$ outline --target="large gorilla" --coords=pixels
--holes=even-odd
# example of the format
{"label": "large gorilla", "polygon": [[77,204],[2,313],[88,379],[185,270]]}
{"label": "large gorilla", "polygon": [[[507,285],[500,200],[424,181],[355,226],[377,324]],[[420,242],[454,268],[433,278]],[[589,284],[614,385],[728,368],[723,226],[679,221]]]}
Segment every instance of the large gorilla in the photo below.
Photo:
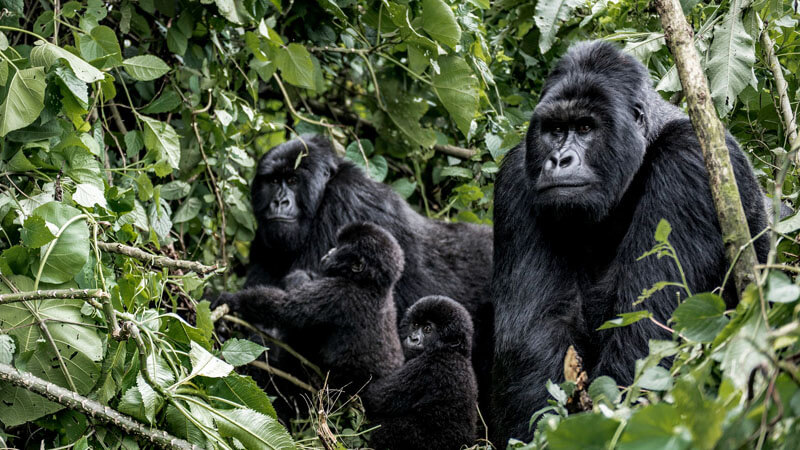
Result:
{"label": "large gorilla", "polygon": [[[531,413],[546,405],[545,380],[562,381],[563,359],[568,345],[575,345],[591,376],[608,375],[623,384],[631,383],[635,360],[646,355],[650,338],[669,338],[668,334],[647,319],[626,327],[596,331],[604,321],[634,309],[648,309],[661,324],[668,320],[676,304],[676,295],[686,296],[678,287],[663,288],[638,307],[632,305],[641,291],[659,281],[680,281],[680,275],[670,258],[637,258],[654,245],[653,234],[661,218],[672,224],[671,239],[693,292],[709,291],[721,285],[727,264],[720,229],[699,144],[687,115],[661,99],[652,87],[645,67],[610,44],[593,41],[572,46],[547,79],[523,143],[506,156],[495,186],[495,260],[492,293],[495,310],[495,347],[492,396],[493,442],[501,446],[511,437],[529,440]],[[766,227],[762,194],[746,157],[732,137],[726,138],[750,230],[754,235]],[[767,242],[763,238],[756,242],[758,257],[766,255]]]}
{"label": "large gorilla", "polygon": [[471,319],[465,309],[452,299],[440,296],[430,296],[418,300],[407,312],[401,323],[401,330],[406,363],[393,373],[370,383],[362,397],[368,419],[382,426],[371,434],[370,445],[379,450],[401,449],[434,450],[456,449],[472,445],[475,439],[477,416],[477,384],[470,360],[470,353],[473,330]]}
{"label": "large gorilla", "polygon": [[[405,255],[405,271],[393,290],[399,318],[419,298],[429,295],[444,295],[457,299],[464,305],[475,321],[474,361],[486,394],[491,363],[491,328],[493,321],[488,290],[491,277],[492,255],[492,232],[490,227],[430,220],[417,213],[387,185],[373,181],[358,167],[336,155],[326,138],[319,136],[305,136],[275,147],[261,158],[251,188],[252,205],[258,222],[257,235],[251,245],[249,270],[246,286],[265,285],[280,285],[282,279],[294,269],[319,270],[321,257],[333,246],[337,230],[350,222],[372,222],[386,229],[396,238]],[[297,332],[282,337],[293,346],[303,347],[304,342],[311,340],[306,333]],[[250,320],[258,324],[258,316],[250,316]]]}
{"label": "large gorilla", "polygon": [[369,223],[353,223],[342,228],[337,237],[337,246],[329,251],[323,259],[320,276],[315,279],[304,278],[305,272],[299,271],[291,274],[292,281],[288,291],[264,285],[246,288],[236,294],[223,294],[221,300],[247,317],[260,316],[264,322],[311,336],[316,344],[304,354],[326,371],[330,371],[329,385],[333,388],[343,388],[354,394],[372,378],[389,375],[403,363],[403,355],[397,329],[396,313],[392,291],[403,270],[403,253],[394,237],[381,228]]}

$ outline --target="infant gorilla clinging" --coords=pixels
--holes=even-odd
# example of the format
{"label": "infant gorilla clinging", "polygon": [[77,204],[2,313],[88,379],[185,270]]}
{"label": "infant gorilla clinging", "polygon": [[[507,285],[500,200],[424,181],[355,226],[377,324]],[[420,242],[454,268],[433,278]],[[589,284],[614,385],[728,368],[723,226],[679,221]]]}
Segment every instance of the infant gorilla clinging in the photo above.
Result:
{"label": "infant gorilla clinging", "polygon": [[404,262],[403,252],[394,237],[382,228],[370,223],[353,223],[340,228],[337,237],[337,246],[329,251],[321,260],[321,276],[317,278],[301,272],[290,273],[287,291],[272,287],[262,286],[251,287],[233,294],[223,294],[220,300],[245,317],[258,316],[278,328],[289,331],[300,331],[318,341],[314,354],[304,354],[324,371],[330,371],[329,386],[355,392],[371,379],[388,375],[403,364],[403,354],[397,331],[396,311],[392,293],[395,284],[402,274]]}

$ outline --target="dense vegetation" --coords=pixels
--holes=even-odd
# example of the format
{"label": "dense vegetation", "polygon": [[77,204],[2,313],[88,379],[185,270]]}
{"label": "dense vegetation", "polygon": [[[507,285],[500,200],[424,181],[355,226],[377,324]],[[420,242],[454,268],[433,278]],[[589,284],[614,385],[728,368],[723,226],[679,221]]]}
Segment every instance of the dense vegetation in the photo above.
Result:
{"label": "dense vegetation", "polygon": [[[369,430],[357,401],[341,406],[331,392],[312,399],[312,419],[285,428],[277,422],[267,394],[233,369],[263,356],[264,347],[235,338],[217,346],[209,303],[200,300],[240,286],[255,225],[249,206],[248,184],[257,159],[271,147],[300,133],[327,133],[345,156],[365,168],[372,178],[388,183],[424,214],[444,220],[491,223],[493,180],[504,154],[519,143],[548,69],[572,42],[595,37],[615,41],[648,65],[660,92],[678,105],[684,98],[653,7],[645,0],[564,0],[559,2],[347,0],[60,1],[0,0],[0,294],[19,293],[0,300],[0,372],[10,373],[8,364],[195,444],[231,448],[277,448],[364,445]],[[800,288],[796,283],[800,214],[778,223],[771,232],[774,251],[761,280],[747,289],[737,310],[727,312],[720,296],[698,292],[681,303],[668,327],[675,331],[673,341],[651,341],[649,357],[637,363],[635,384],[622,388],[605,376],[586,387],[578,367],[563,385],[547,384],[553,397],[533,444],[512,444],[520,448],[789,448],[800,439]],[[794,205],[798,193],[796,117],[800,95],[799,2],[733,0],[708,3],[680,2],[692,25],[718,113],[749,155],[766,192]],[[0,445],[14,447],[134,448],[150,444],[111,425],[5,381],[0,381]],[[661,223],[649,257],[692,258],[671,251],[668,224]],[[648,319],[646,289],[641,298],[641,311],[606,325],[617,326]],[[668,356],[675,356],[671,371],[656,364]],[[589,395],[592,412],[578,414]]]}

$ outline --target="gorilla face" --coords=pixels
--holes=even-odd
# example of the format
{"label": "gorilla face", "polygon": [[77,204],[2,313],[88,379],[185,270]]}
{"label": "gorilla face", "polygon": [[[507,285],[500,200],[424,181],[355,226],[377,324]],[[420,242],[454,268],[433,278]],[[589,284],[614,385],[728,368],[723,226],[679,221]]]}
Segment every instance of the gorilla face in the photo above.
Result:
{"label": "gorilla face", "polygon": [[278,146],[261,158],[251,191],[252,205],[259,224],[260,237],[268,247],[294,251],[302,244],[307,237],[311,222],[322,199],[326,185],[335,167],[335,161],[328,152],[312,151],[317,145],[307,145],[301,140],[294,140]]}
{"label": "gorilla face", "polygon": [[443,350],[450,352],[455,351],[469,356],[472,343],[473,327],[471,317],[464,307],[448,297],[440,296],[428,296],[420,299],[406,312],[400,327],[406,358],[413,358],[424,352]]}
{"label": "gorilla face", "polygon": [[640,104],[625,99],[623,90],[616,88],[617,81],[598,72],[587,71],[585,66],[576,63],[578,67],[571,71],[569,66],[557,68],[563,72],[560,77],[550,77],[556,80],[545,85],[542,97],[534,112],[526,138],[526,169],[529,175],[535,211],[556,217],[580,217],[590,221],[601,221],[621,199],[642,162],[646,146]]}
{"label": "gorilla face", "polygon": [[321,271],[327,276],[337,276],[365,283],[371,283],[391,289],[393,285],[401,276],[404,265],[404,254],[394,237],[382,228],[370,223],[354,223],[342,227],[337,236],[337,246],[329,251],[321,260]]}

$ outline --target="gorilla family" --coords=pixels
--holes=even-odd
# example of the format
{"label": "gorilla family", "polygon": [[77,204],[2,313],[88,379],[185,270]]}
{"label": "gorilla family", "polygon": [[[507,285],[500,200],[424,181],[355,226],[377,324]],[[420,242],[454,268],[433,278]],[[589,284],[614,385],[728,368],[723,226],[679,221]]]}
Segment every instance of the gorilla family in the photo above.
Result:
{"label": "gorilla family", "polygon": [[370,383],[362,397],[367,417],[381,426],[371,434],[370,445],[377,449],[453,450],[472,445],[476,436],[477,410],[477,385],[470,359],[473,328],[469,314],[460,304],[449,298],[441,296],[430,296],[418,300],[406,313],[401,323],[400,333],[405,337],[403,344],[406,361],[402,367],[386,377],[379,378]]}
{"label": "gorilla family", "polygon": [[[661,218],[669,221],[673,231],[669,236],[693,292],[710,291],[721,285],[727,267],[722,238],[700,147],[688,117],[677,108],[662,100],[652,87],[646,67],[608,43],[590,42],[572,46],[547,78],[523,143],[506,156],[495,184],[495,246],[492,290],[495,318],[495,349],[492,376],[492,441],[502,446],[509,438],[530,439],[532,413],[546,404],[545,380],[562,381],[563,359],[568,346],[575,345],[590,376],[609,375],[622,384],[630,384],[636,359],[646,355],[649,338],[669,338],[669,334],[647,319],[626,327],[595,331],[603,322],[625,312],[647,308],[661,324],[667,322],[683,291],[671,286],[658,291],[637,308],[632,305],[641,291],[657,282],[681,280],[677,268],[669,258],[636,259],[653,246],[656,227]],[[756,234],[767,226],[761,193],[746,156],[729,134],[727,143],[751,233]],[[768,244],[764,238],[755,241],[758,256],[763,260]]]}
{"label": "gorilla family", "polygon": [[224,294],[220,300],[247,317],[259,317],[267,325],[280,325],[281,329],[302,332],[315,341],[313,347],[303,349],[304,355],[326,372],[330,371],[329,385],[333,388],[342,388],[354,394],[371,379],[388,375],[403,364],[403,355],[398,333],[393,290],[403,271],[404,259],[403,252],[394,237],[381,228],[369,223],[353,223],[342,228],[338,233],[336,247],[331,249],[322,259],[319,277],[300,270],[290,274],[291,281],[287,291],[265,285],[249,287],[235,294]]}
{"label": "gorilla family", "polygon": [[[475,341],[473,359],[488,404],[488,378],[491,367],[491,328],[493,321],[488,290],[490,284],[492,260],[492,231],[490,227],[461,223],[447,223],[426,218],[412,210],[405,200],[384,184],[373,181],[356,165],[336,155],[330,143],[322,136],[305,136],[275,147],[261,158],[251,188],[252,203],[258,224],[256,236],[251,245],[248,275],[246,286],[281,285],[283,278],[295,269],[315,271],[320,268],[320,258],[333,246],[337,229],[351,222],[371,222],[386,229],[397,241],[404,252],[405,270],[393,290],[399,318],[419,298],[429,295],[446,295],[461,302],[475,321]],[[299,330],[283,330],[282,339],[301,353],[304,347],[314,347],[314,338]],[[258,325],[263,315],[255,311],[250,320]],[[277,363],[292,363],[284,360]]]}

